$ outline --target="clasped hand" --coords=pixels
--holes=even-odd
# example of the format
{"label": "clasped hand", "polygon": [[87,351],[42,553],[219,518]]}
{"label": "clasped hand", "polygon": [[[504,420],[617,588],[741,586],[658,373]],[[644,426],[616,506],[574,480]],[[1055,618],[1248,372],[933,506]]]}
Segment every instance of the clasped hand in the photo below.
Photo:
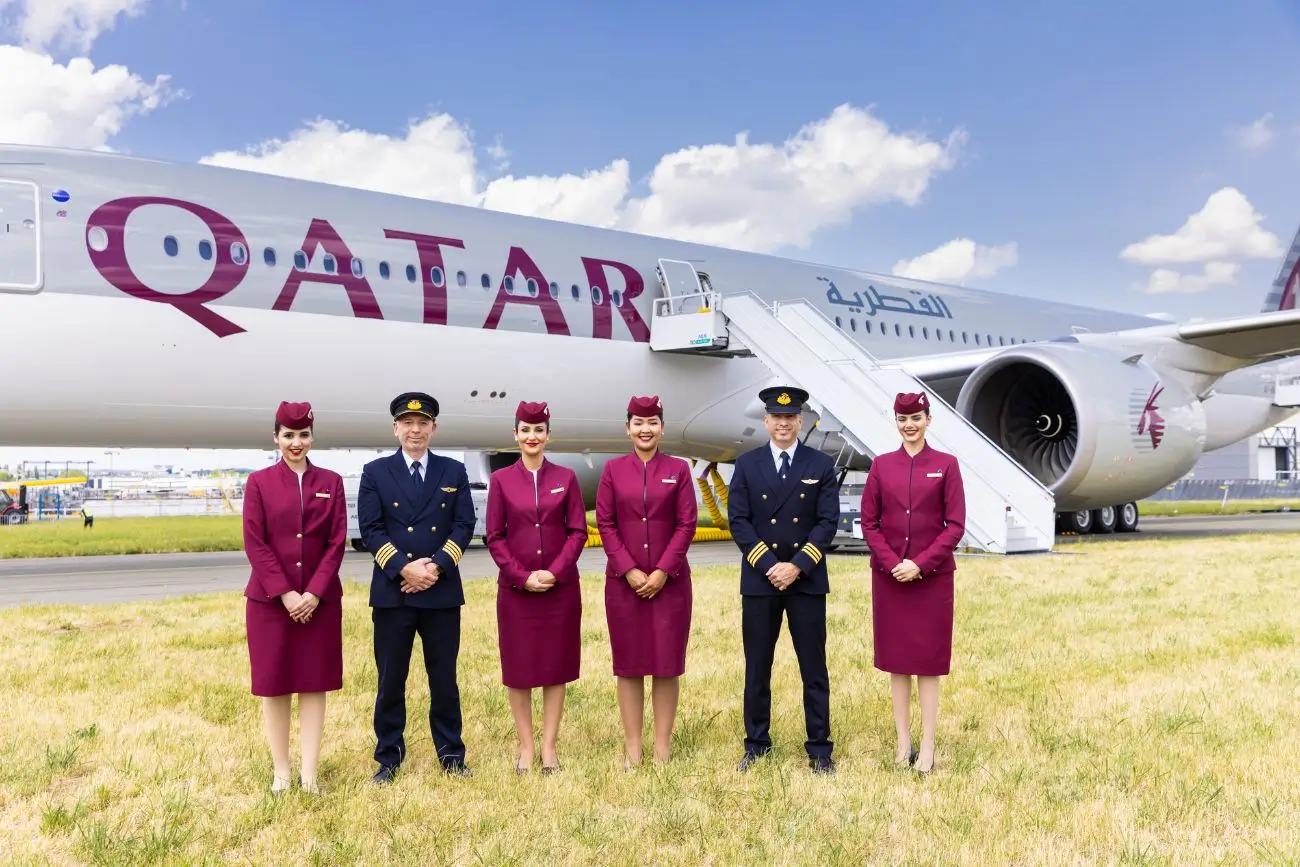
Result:
{"label": "clasped hand", "polygon": [[402,592],[407,593],[421,592],[435,585],[440,578],[439,567],[428,557],[415,560],[405,565],[400,572]]}
{"label": "clasped hand", "polygon": [[800,577],[801,572],[798,566],[790,562],[779,562],[768,570],[767,577],[770,583],[780,591],[787,589],[794,581]]}
{"label": "clasped hand", "polygon": [[914,562],[909,559],[905,559],[892,569],[892,576],[897,580],[904,583],[916,580],[921,577],[921,570]]}
{"label": "clasped hand", "polygon": [[280,597],[290,616],[295,622],[304,623],[309,622],[320,601],[318,597],[309,592],[301,593],[294,591],[289,591]]}
{"label": "clasped hand", "polygon": [[544,592],[554,587],[556,583],[556,578],[549,570],[536,570],[531,573],[526,581],[524,587],[531,592]]}
{"label": "clasped hand", "polygon": [[648,575],[638,568],[633,568],[624,576],[631,587],[640,598],[649,600],[658,594],[666,582],[668,575],[663,570],[655,569]]}

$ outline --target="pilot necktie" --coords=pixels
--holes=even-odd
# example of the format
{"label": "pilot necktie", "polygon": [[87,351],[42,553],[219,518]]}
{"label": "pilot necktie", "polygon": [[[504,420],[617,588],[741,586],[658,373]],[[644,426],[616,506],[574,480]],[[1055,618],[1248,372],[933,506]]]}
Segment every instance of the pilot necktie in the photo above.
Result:
{"label": "pilot necktie", "polygon": [[421,467],[421,462],[417,460],[412,465],[412,478],[417,487],[422,484]]}
{"label": "pilot necktie", "polygon": [[781,479],[785,481],[789,467],[789,454],[783,450],[780,455],[781,461],[779,474]]}

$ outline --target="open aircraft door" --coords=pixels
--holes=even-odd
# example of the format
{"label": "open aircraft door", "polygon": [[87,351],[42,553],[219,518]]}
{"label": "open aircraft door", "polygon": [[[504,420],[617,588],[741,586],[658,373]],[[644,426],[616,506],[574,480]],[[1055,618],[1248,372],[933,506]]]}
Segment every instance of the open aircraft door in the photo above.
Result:
{"label": "open aircraft door", "polygon": [[42,230],[40,216],[39,187],[33,182],[0,178],[0,292],[36,294],[41,291],[43,284],[42,253]]}

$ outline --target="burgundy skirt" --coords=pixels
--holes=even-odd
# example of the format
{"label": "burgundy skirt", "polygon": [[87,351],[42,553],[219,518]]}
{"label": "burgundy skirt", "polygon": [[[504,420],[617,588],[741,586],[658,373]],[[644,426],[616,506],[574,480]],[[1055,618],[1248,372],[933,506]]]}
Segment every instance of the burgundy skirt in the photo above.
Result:
{"label": "burgundy skirt", "polygon": [[246,599],[246,626],[253,695],[265,697],[341,690],[343,683],[342,610],[340,601],[321,601],[308,624],[294,622],[281,601],[262,602]]}
{"label": "burgundy skirt", "polygon": [[922,578],[913,582],[899,582],[886,572],[872,569],[872,597],[874,664],[877,669],[894,674],[941,676],[949,674],[952,646],[954,599],[954,573],[950,572]]}
{"label": "burgundy skirt", "polygon": [[624,577],[607,577],[605,584],[605,607],[613,660],[613,672],[616,677],[680,677],[684,672],[692,616],[693,594],[690,574],[670,577],[655,597],[649,600],[639,598]]}
{"label": "burgundy skirt", "polygon": [[514,589],[498,584],[497,605],[498,638],[503,685],[509,688],[526,689],[569,683],[578,679],[580,674],[582,597],[579,583],[575,580],[559,584],[542,593]]}

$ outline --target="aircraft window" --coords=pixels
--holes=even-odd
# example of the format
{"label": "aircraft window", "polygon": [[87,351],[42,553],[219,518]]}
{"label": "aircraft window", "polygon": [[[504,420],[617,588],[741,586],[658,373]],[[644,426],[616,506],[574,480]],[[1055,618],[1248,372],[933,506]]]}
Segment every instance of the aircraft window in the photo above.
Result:
{"label": "aircraft window", "polygon": [[841,317],[837,315],[834,320],[837,328],[843,328]]}
{"label": "aircraft window", "polygon": [[621,308],[623,306],[624,298],[623,294],[621,290],[613,290],[611,293],[611,300],[614,306]]}
{"label": "aircraft window", "polygon": [[576,284],[571,285],[571,294],[574,301],[579,300],[581,296],[580,287]]}
{"label": "aircraft window", "polygon": [[443,269],[437,266],[433,266],[430,271],[430,279],[434,286],[441,288],[444,284],[444,274]]}
{"label": "aircraft window", "polygon": [[305,252],[299,250],[295,252],[293,257],[295,270],[306,270],[308,262]]}
{"label": "aircraft window", "polygon": [[950,329],[948,333],[949,338],[950,342],[955,342],[956,340],[954,331]]}
{"label": "aircraft window", "polygon": [[534,297],[538,296],[538,282],[533,278],[527,278],[526,285],[529,296]]}
{"label": "aircraft window", "polygon": [[361,259],[354,257],[351,260],[350,268],[353,275],[359,278],[364,275],[364,266]]}
{"label": "aircraft window", "polygon": [[999,337],[998,339],[1000,347],[1001,346],[1006,346],[1005,341],[1003,337]]}
{"label": "aircraft window", "polygon": [[198,249],[200,257],[205,260],[209,260],[212,258],[213,250],[212,243],[206,239],[199,242]]}
{"label": "aircraft window", "polygon": [[915,339],[915,330],[914,326],[909,325],[909,337]]}
{"label": "aircraft window", "polygon": [[895,335],[901,337],[901,327],[899,323],[895,323],[894,328]]}
{"label": "aircraft window", "polygon": [[264,263],[269,266],[274,266],[276,263],[276,254],[274,249],[266,246],[263,253]]}
{"label": "aircraft window", "polygon": [[416,282],[417,276],[417,272],[414,265],[407,265],[405,269],[405,274],[407,278],[408,282],[412,283]]}
{"label": "aircraft window", "polygon": [[388,262],[382,260],[379,265],[379,275],[385,280],[390,278],[391,270]]}
{"label": "aircraft window", "polygon": [[975,334],[974,336],[976,345],[981,345],[981,339],[979,334]]}
{"label": "aircraft window", "polygon": [[466,272],[462,270],[457,272],[457,285],[462,288],[466,287],[468,281]]}
{"label": "aircraft window", "polygon": [[503,281],[506,293],[514,294],[514,282],[512,276],[506,276]]}
{"label": "aircraft window", "polygon": [[483,273],[480,280],[482,288],[487,289],[491,289],[491,280],[488,274]]}
{"label": "aircraft window", "polygon": [[231,244],[230,248],[232,261],[238,265],[242,265],[246,263],[248,258],[245,246],[242,243],[236,242]]}
{"label": "aircraft window", "polygon": [[174,236],[168,235],[163,239],[163,245],[165,253],[170,257],[175,257],[178,253],[178,242]]}
{"label": "aircraft window", "polygon": [[849,322],[851,331],[857,331],[856,322],[856,318],[850,318]]}
{"label": "aircraft window", "polygon": [[923,327],[923,339],[928,339],[929,337],[928,329],[927,327]]}
{"label": "aircraft window", "polygon": [[596,286],[592,286],[591,291],[593,304],[598,305],[603,304],[603,292],[601,288]]}
{"label": "aircraft window", "polygon": [[335,273],[336,267],[336,263],[334,257],[327,253],[323,258],[323,267],[325,272],[329,274]]}
{"label": "aircraft window", "polygon": [[986,335],[987,345],[992,347],[993,343],[993,339],[991,335]]}
{"label": "aircraft window", "polygon": [[551,281],[549,285],[549,294],[552,299],[558,299],[559,293],[559,289],[558,285],[555,281]]}
{"label": "aircraft window", "polygon": [[872,322],[869,320],[864,320],[864,332],[868,333],[872,333]]}

